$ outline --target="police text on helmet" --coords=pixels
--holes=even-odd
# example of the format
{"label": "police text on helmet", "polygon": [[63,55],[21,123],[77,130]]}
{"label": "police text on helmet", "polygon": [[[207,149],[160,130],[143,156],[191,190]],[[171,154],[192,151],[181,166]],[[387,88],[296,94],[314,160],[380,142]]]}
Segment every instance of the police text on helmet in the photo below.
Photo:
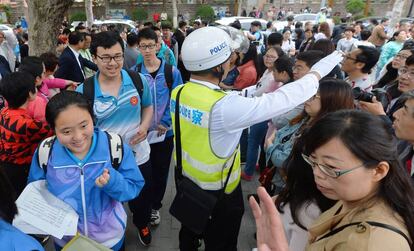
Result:
{"label": "police text on helmet", "polygon": [[215,47],[210,49],[211,56],[212,55],[219,53],[222,49],[223,49],[227,47],[227,43],[225,42],[224,42],[219,45]]}

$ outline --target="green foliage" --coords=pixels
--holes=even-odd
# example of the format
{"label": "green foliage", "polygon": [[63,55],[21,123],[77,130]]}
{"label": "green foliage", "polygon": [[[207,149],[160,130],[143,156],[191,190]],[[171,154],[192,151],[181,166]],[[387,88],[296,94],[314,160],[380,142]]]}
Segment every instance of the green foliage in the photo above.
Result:
{"label": "green foliage", "polygon": [[84,12],[76,12],[70,15],[70,22],[77,21],[86,21],[87,17],[86,18],[86,13]]}
{"label": "green foliage", "polygon": [[6,23],[10,20],[11,14],[11,7],[9,5],[1,4],[0,5],[0,11],[5,12],[7,19],[7,20],[1,20],[2,22],[4,21]]}
{"label": "green foliage", "polygon": [[338,16],[333,16],[332,19],[334,24],[336,25],[341,23],[341,18]]}
{"label": "green foliage", "polygon": [[348,0],[346,4],[346,10],[354,15],[355,14],[362,12],[364,10],[365,4],[363,0]]}
{"label": "green foliage", "polygon": [[196,17],[199,17],[203,20],[213,21],[215,18],[215,13],[213,9],[210,5],[203,5],[199,7],[196,12]]}
{"label": "green foliage", "polygon": [[139,21],[143,21],[148,19],[148,13],[144,8],[138,7],[132,12],[132,15],[133,19]]}

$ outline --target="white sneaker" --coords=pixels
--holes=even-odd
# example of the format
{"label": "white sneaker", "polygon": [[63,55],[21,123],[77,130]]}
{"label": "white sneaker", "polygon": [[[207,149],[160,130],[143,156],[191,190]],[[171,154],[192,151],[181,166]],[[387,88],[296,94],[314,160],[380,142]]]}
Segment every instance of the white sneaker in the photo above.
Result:
{"label": "white sneaker", "polygon": [[159,210],[153,210],[152,208],[151,215],[151,219],[150,224],[154,226],[154,225],[158,225],[159,224],[161,219],[160,215]]}

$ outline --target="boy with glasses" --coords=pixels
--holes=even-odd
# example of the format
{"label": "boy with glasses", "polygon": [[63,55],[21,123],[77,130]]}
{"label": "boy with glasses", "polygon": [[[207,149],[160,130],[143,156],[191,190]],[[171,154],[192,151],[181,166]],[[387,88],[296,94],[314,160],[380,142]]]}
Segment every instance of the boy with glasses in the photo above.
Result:
{"label": "boy with glasses", "polygon": [[[138,42],[138,47],[143,58],[143,62],[135,66],[134,70],[145,77],[148,84],[152,99],[154,100],[153,118],[150,125],[149,134],[156,135],[158,139],[150,142],[151,152],[150,156],[151,168],[149,174],[145,174],[152,180],[146,184],[151,183],[151,189],[140,193],[148,200],[143,203],[150,203],[151,207],[151,216],[150,221],[151,225],[158,225],[161,219],[159,211],[163,204],[161,204],[166,188],[169,170],[174,143],[173,139],[172,122],[170,114],[170,98],[172,89],[183,83],[180,72],[176,67],[171,65],[164,59],[157,57],[157,52],[161,45],[162,41],[155,31],[150,28],[144,28],[139,32],[137,40]],[[148,238],[143,238],[141,242],[145,245],[149,245]],[[150,232],[148,228],[148,236]]]}
{"label": "boy with glasses", "polygon": [[[123,141],[130,145],[135,155],[136,162],[145,180],[145,184],[139,195],[134,199],[128,202],[133,215],[133,222],[139,230],[139,238],[142,243],[149,243],[152,237],[148,233],[148,225],[151,213],[150,200],[145,198],[150,190],[150,180],[147,175],[151,169],[150,160],[150,147],[146,138],[148,129],[151,123],[153,110],[151,94],[145,77],[136,73],[123,70],[124,52],[124,44],[121,38],[117,33],[110,31],[97,33],[92,41],[90,50],[94,60],[97,65],[99,70],[93,77],[93,82],[91,83],[87,80],[77,88],[77,91],[86,94],[89,100],[93,100],[93,108],[96,119],[96,126],[103,130],[116,133],[122,136]],[[140,78],[142,90],[137,90],[138,86],[135,82],[137,78]]]}

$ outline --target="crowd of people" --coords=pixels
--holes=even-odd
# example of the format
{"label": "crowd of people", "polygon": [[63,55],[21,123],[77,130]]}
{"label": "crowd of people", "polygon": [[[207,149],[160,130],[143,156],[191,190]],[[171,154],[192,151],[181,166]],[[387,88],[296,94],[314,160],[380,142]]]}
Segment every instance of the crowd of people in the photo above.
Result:
{"label": "crowd of people", "polygon": [[[175,31],[169,22],[141,24],[131,31],[117,30],[115,26],[85,27],[82,23],[72,29],[62,27],[56,52],[46,52],[37,57],[29,54],[26,32],[21,35],[20,55],[9,56],[11,41],[0,31],[0,91],[2,102],[0,119],[0,250],[43,250],[39,236],[27,236],[11,224],[18,211],[15,202],[28,183],[46,180],[48,191],[73,208],[79,216],[77,227],[79,233],[112,250],[125,250],[125,233],[127,217],[124,207],[129,207],[137,238],[144,247],[152,243],[151,227],[162,224],[160,212],[163,202],[168,179],[175,179],[177,192],[169,212],[182,224],[178,237],[180,250],[197,250],[203,240],[205,250],[236,250],[244,207],[241,181],[251,182],[257,169],[263,182],[257,194],[249,197],[257,227],[257,246],[259,250],[414,250],[414,189],[413,185],[414,103],[414,29],[410,23],[399,23],[397,27],[388,27],[389,20],[385,18],[366,27],[361,23],[348,23],[346,19],[334,27],[323,21],[303,24],[288,17],[288,26],[276,31],[271,21],[264,30],[259,21],[252,22],[250,31],[242,31],[237,20],[228,27],[213,27],[202,21],[196,21],[191,28],[182,20]],[[74,236],[53,239],[56,250],[62,250]],[[175,160],[175,176],[168,176],[173,155]]]}

